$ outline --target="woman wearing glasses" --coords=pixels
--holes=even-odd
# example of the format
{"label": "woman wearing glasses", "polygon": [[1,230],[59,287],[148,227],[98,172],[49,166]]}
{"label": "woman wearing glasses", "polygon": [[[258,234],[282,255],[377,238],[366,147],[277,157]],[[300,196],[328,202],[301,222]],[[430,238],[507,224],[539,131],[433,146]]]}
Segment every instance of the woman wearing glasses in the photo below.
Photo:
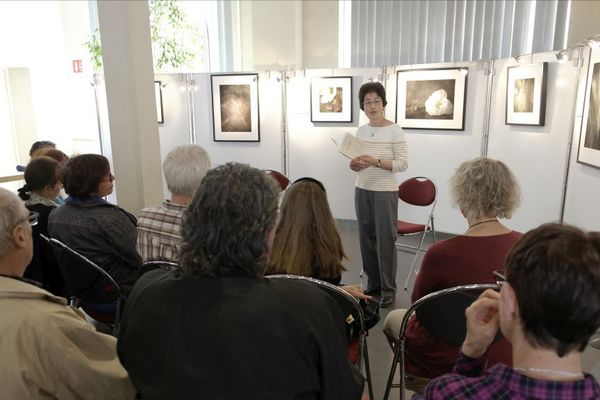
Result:
{"label": "woman wearing glasses", "polygon": [[[468,227],[464,234],[436,243],[429,248],[424,257],[411,297],[412,303],[432,292],[460,285],[479,283],[496,283],[494,271],[503,268],[505,256],[522,235],[503,225],[499,219],[510,218],[520,203],[520,190],[515,177],[506,165],[501,161],[480,157],[462,163],[451,178],[450,187],[453,200],[466,220]],[[432,378],[451,371],[458,354],[458,348],[437,341],[413,317],[409,322],[406,333],[407,338],[406,363],[408,373],[421,377]],[[511,352],[507,340],[500,340],[490,347],[489,358],[490,365],[501,362],[511,366]],[[397,337],[405,310],[394,310],[386,318],[383,331],[391,338]]]}
{"label": "woman wearing glasses", "polygon": [[363,267],[367,280],[365,293],[381,299],[381,307],[390,307],[395,302],[396,288],[396,252],[395,243],[397,232],[398,183],[396,179],[396,173],[406,170],[408,166],[408,149],[402,130],[398,125],[385,118],[386,94],[383,85],[377,82],[370,82],[361,86],[359,93],[360,106],[370,122],[357,130],[357,138],[363,141],[363,154],[351,160],[350,168],[357,173],[355,187],[355,206],[359,229],[359,236]]}
{"label": "woman wearing glasses", "polygon": [[37,221],[32,221],[33,257],[24,274],[26,278],[40,282],[47,290],[56,295],[65,296],[64,282],[52,249],[41,239],[40,234],[48,235],[48,216],[52,210],[59,206],[56,199],[62,187],[57,171],[59,166],[58,162],[52,158],[42,156],[31,160],[25,170],[24,177],[26,184],[19,191],[19,197],[25,201],[25,205],[32,215],[37,215]]}
{"label": "woman wearing glasses", "polygon": [[104,156],[93,154],[82,154],[69,159],[62,169],[61,177],[65,190],[68,195],[64,205],[50,213],[48,230],[52,238],[56,238],[93,261],[109,273],[118,284],[128,290],[138,277],[138,269],[141,264],[141,259],[136,249],[137,234],[135,217],[118,206],[109,203],[103,198],[112,193],[114,177],[111,172],[109,162]]}

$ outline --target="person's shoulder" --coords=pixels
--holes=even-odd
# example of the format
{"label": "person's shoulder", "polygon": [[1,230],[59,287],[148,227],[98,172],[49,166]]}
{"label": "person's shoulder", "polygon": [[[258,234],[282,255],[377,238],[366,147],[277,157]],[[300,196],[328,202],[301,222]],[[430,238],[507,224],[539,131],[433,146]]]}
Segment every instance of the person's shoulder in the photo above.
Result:
{"label": "person's shoulder", "polygon": [[309,307],[313,306],[318,309],[331,301],[332,299],[326,292],[318,287],[316,283],[308,281],[294,279],[276,278],[266,278],[267,283],[273,293],[279,300],[290,303],[296,303],[298,307]]}
{"label": "person's shoulder", "polygon": [[493,394],[490,398],[490,390],[489,383],[486,377],[468,377],[455,373],[448,373],[432,380],[426,385],[424,393],[424,399],[431,400],[460,399],[494,399]]}

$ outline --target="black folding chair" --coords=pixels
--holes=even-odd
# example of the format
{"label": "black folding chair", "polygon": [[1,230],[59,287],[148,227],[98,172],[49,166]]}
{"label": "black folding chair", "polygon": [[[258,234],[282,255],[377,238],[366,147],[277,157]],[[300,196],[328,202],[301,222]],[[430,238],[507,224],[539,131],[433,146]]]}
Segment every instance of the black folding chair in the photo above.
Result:
{"label": "black folding chair", "polygon": [[[120,286],[105,270],[89,259],[57,239],[40,234],[41,238],[51,244],[54,251],[68,291],[72,296],[70,304],[73,308],[81,308],[91,317],[96,320],[111,325],[114,336],[118,334],[120,315],[126,296]],[[114,305],[114,311],[105,311]]]}
{"label": "black folding chair", "polygon": [[181,268],[179,264],[175,262],[159,260],[151,260],[143,263],[140,267],[140,276],[152,270],[161,269],[166,272]]}
{"label": "black folding chair", "polygon": [[[394,355],[384,395],[384,400],[388,400],[391,388],[400,388],[400,400],[405,400],[406,378],[405,365],[406,331],[410,317],[415,314],[421,325],[435,338],[449,345],[460,346],[466,337],[466,323],[465,310],[479,295],[483,290],[499,288],[496,284],[469,284],[440,290],[429,294],[419,299],[408,308],[403,318],[399,332],[392,336],[384,330],[386,336],[393,350]],[[400,365],[400,384],[394,384],[393,380],[397,365]],[[496,341],[502,337],[499,332]]]}
{"label": "black folding chair", "polygon": [[359,340],[359,354],[355,365],[363,374],[363,368],[370,399],[374,399],[373,394],[370,366],[368,353],[367,338],[368,333],[366,327],[364,314],[360,303],[351,295],[339,287],[323,281],[314,278],[294,275],[279,274],[275,275],[266,276],[266,278],[273,279],[287,279],[310,282],[316,285],[330,295],[340,304],[342,309],[350,308],[352,311],[351,315],[345,316],[347,324],[353,321],[358,321],[359,330],[358,334]]}

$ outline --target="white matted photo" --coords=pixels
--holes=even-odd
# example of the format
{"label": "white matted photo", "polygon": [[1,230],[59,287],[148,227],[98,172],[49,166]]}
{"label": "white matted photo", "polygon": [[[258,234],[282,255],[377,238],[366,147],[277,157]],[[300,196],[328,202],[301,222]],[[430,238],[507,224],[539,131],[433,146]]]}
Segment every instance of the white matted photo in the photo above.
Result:
{"label": "white matted photo", "polygon": [[214,141],[237,141],[260,142],[258,84],[258,73],[257,74],[211,75],[211,87],[212,97]]}
{"label": "white matted photo", "polygon": [[346,77],[325,77],[313,78],[311,84],[311,122],[352,122],[352,77],[348,76]]}
{"label": "white matted photo", "polygon": [[396,122],[403,128],[438,130],[464,130],[466,95],[468,68],[446,68],[442,69],[406,70],[397,72],[397,91]]}
{"label": "white matted photo", "polygon": [[512,124],[519,125],[529,125],[544,126],[545,122],[547,74],[548,63],[544,63],[532,64],[509,67],[507,71],[507,81],[505,122],[508,126]]}
{"label": "white matted photo", "polygon": [[584,108],[582,132],[581,132],[577,162],[600,168],[600,48],[593,48],[591,51],[589,72],[587,77],[586,96]]}

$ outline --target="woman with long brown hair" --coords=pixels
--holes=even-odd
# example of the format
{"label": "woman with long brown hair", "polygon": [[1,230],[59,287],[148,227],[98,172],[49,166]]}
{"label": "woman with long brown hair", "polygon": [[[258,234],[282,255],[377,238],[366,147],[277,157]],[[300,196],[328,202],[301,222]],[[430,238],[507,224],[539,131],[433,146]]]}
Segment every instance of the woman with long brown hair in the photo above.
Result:
{"label": "woman with long brown hair", "polygon": [[283,273],[313,277],[336,285],[340,284],[342,272],[346,270],[341,261],[346,258],[343,248],[339,232],[329,206],[324,186],[317,180],[310,178],[301,178],[293,183],[286,192],[281,207],[272,250],[271,258],[268,269],[267,274]]}

